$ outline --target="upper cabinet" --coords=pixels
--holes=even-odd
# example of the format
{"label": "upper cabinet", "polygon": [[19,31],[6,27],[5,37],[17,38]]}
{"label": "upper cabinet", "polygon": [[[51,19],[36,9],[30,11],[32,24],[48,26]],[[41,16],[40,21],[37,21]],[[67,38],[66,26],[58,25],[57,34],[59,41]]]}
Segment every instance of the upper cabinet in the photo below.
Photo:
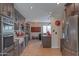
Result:
{"label": "upper cabinet", "polygon": [[12,18],[13,21],[14,19],[15,24],[14,28],[15,26],[15,30],[19,30],[21,28],[22,31],[24,28],[25,19],[19,12],[19,11],[14,8],[14,4],[12,3],[0,3],[0,15],[6,16],[7,17]]}
{"label": "upper cabinet", "polygon": [[14,12],[15,10],[14,14],[15,12],[15,30],[24,30],[25,20],[25,18],[19,13],[20,12],[15,9]]}
{"label": "upper cabinet", "polygon": [[70,3],[66,3],[68,4],[65,4],[65,13],[67,17],[73,15],[74,15],[75,9],[75,4]]}
{"label": "upper cabinet", "polygon": [[75,3],[75,10],[76,14],[79,14],[79,3]]}
{"label": "upper cabinet", "polygon": [[69,3],[65,4],[65,11],[66,17],[72,16],[76,14],[79,14],[79,3]]}
{"label": "upper cabinet", "polygon": [[14,5],[11,3],[0,3],[0,14],[6,16],[13,18],[13,17],[14,13],[13,15],[14,11]]}

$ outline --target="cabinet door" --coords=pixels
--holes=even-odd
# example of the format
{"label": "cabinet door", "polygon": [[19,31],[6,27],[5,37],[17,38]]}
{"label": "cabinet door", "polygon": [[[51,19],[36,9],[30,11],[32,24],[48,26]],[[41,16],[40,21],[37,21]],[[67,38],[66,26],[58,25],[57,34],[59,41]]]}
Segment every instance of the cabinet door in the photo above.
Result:
{"label": "cabinet door", "polygon": [[1,57],[2,47],[2,36],[0,34],[0,55]]}
{"label": "cabinet door", "polygon": [[66,12],[67,16],[75,15],[74,14],[75,9],[74,4],[70,4],[72,5],[66,6]]}
{"label": "cabinet door", "polygon": [[0,14],[11,17],[12,19],[13,13],[13,9],[14,11],[13,4],[11,3],[1,3],[0,6]]}
{"label": "cabinet door", "polygon": [[7,8],[8,10],[6,2],[4,5],[4,3],[0,6],[3,6],[1,7],[2,9],[1,10],[1,14],[7,16]]}
{"label": "cabinet door", "polygon": [[2,54],[1,55],[2,49],[2,38],[1,31],[2,33],[1,28],[1,17],[0,19],[0,57]]}
{"label": "cabinet door", "polygon": [[75,11],[77,15],[79,12],[79,3],[75,3]]}
{"label": "cabinet door", "polygon": [[6,5],[8,5],[7,8],[8,6],[7,15],[10,16],[12,19],[13,14],[13,10],[14,10],[13,4],[9,3]]}
{"label": "cabinet door", "polygon": [[2,4],[0,2],[0,15],[1,13],[1,8],[2,10],[1,6]]}

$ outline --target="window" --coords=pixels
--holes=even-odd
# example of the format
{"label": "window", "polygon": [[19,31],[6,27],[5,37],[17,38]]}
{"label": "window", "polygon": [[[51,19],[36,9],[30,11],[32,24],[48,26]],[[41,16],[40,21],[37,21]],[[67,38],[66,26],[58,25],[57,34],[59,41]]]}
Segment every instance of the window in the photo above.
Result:
{"label": "window", "polygon": [[46,26],[43,26],[43,33],[47,33]]}
{"label": "window", "polygon": [[44,25],[43,28],[43,33],[47,33],[48,30],[51,34],[51,26],[49,25]]}

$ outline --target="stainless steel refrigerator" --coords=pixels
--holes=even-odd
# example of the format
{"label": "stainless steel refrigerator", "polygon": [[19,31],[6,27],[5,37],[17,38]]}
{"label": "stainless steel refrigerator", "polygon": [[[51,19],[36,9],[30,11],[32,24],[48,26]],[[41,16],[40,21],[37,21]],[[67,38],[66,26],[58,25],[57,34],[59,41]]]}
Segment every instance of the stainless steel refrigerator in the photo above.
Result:
{"label": "stainless steel refrigerator", "polygon": [[79,55],[78,53],[79,51],[78,47],[79,49],[79,38],[78,37],[79,33],[78,28],[79,30],[79,15],[73,15],[75,16],[71,16],[66,19],[65,23],[64,34],[63,39],[64,37],[63,41],[62,50],[62,55],[69,56],[75,56]]}

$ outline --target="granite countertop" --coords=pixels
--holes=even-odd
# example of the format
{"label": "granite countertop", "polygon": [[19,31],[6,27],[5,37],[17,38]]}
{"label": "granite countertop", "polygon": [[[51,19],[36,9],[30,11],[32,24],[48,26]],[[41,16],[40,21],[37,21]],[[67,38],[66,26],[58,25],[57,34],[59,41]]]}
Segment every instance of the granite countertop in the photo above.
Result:
{"label": "granite countertop", "polygon": [[23,35],[25,36],[19,36],[21,37],[14,36],[14,41],[15,43],[18,39],[19,40],[19,44],[23,42],[25,37],[28,37],[28,35]]}
{"label": "granite countertop", "polygon": [[20,44],[24,41],[24,37],[15,37],[14,40],[15,43],[18,39],[19,40],[19,44]]}

